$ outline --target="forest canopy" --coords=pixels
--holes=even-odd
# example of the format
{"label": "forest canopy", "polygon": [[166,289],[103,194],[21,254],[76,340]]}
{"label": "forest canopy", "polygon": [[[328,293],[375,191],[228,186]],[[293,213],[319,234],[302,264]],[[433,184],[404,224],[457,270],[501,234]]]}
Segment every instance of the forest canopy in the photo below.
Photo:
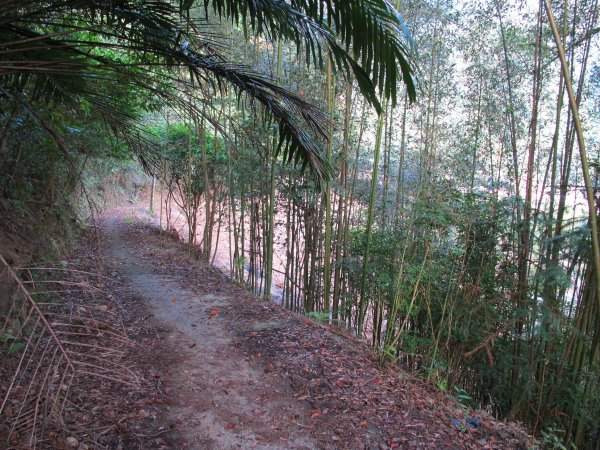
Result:
{"label": "forest canopy", "polygon": [[39,109],[46,106],[71,108],[84,116],[98,116],[147,163],[151,158],[150,146],[140,131],[136,118],[141,112],[168,105],[196,117],[206,116],[205,104],[216,93],[224,94],[228,89],[260,104],[270,119],[274,119],[279,125],[279,143],[284,159],[308,165],[318,180],[327,175],[327,165],[320,150],[319,139],[327,136],[323,125],[327,120],[321,110],[293,93],[277,85],[276,80],[255,70],[249,65],[232,63],[223,52],[224,34],[210,25],[224,19],[242,28],[246,35],[251,32],[272,42],[284,40],[294,43],[299,57],[321,69],[325,59],[344,75],[355,79],[364,97],[377,111],[381,111],[380,96],[396,101],[397,80],[403,78],[412,101],[415,97],[412,55],[415,46],[401,17],[386,1],[321,2],[235,1],[194,2],[146,1],[97,1],[65,0],[56,2],[20,1],[4,1],[0,14],[3,51],[0,72],[3,82],[3,100],[15,110],[24,109],[51,135],[65,154],[69,152],[61,134]]}

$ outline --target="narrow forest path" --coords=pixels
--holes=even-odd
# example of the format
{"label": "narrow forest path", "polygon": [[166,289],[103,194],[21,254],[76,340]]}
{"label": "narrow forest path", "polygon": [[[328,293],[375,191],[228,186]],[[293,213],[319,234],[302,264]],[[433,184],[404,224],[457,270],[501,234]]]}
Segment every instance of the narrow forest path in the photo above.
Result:
{"label": "narrow forest path", "polygon": [[126,210],[112,210],[105,219],[103,228],[107,238],[107,255],[119,267],[126,280],[126,286],[145,300],[150,311],[157,320],[169,330],[167,346],[173,348],[182,358],[171,367],[166,368],[170,375],[168,381],[170,398],[174,401],[166,420],[176,423],[179,445],[195,449],[225,449],[244,448],[277,449],[283,448],[312,449],[317,447],[310,434],[299,422],[301,416],[310,415],[302,403],[291,396],[288,386],[276,377],[265,377],[264,370],[248,362],[248,357],[234,347],[229,324],[233,298],[217,286],[207,289],[204,283],[202,292],[185,286],[186,282],[178,278],[176,269],[170,275],[156,269],[157,265],[142,257],[146,249],[143,242],[137,242],[127,237]]}
{"label": "narrow forest path", "polygon": [[114,297],[127,300],[124,310],[131,304],[134,327],[146,330],[133,340],[139,340],[131,363],[139,367],[149,387],[145,399],[155,398],[152,412],[140,411],[141,418],[151,417],[161,437],[145,448],[198,449],[389,449],[393,448],[432,449],[442,448],[465,449],[487,448],[510,449],[522,448],[524,436],[519,428],[484,415],[481,427],[472,430],[452,423],[464,420],[468,412],[446,394],[394,366],[381,370],[371,349],[344,330],[325,327],[270,302],[255,298],[215,269],[197,260],[179,240],[158,230],[141,208],[130,206],[110,210],[105,213],[100,230],[102,259],[106,270],[112,275]]}

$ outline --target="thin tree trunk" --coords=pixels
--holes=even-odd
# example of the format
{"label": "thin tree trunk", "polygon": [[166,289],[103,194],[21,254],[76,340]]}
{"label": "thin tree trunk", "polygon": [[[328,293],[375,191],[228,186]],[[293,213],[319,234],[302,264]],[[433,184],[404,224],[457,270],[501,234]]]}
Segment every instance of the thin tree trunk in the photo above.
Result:
{"label": "thin tree trunk", "polygon": [[367,303],[366,294],[366,287],[369,270],[369,262],[372,239],[372,232],[374,213],[376,190],[377,192],[378,169],[383,126],[383,122],[387,113],[387,104],[385,110],[379,117],[377,123],[377,132],[374,152],[373,171],[371,179],[371,188],[368,212],[366,235],[367,240],[363,260],[361,288],[360,292],[357,325],[357,335],[362,338]]}
{"label": "thin tree trunk", "polygon": [[[326,183],[325,190],[322,201],[324,202],[325,214],[324,247],[323,284],[323,312],[330,312],[331,259],[331,217],[332,213],[331,208],[331,182],[328,176]],[[328,138],[326,156],[328,163],[331,165],[333,138],[333,123],[334,119],[336,90],[335,84],[336,82],[335,77],[332,72],[332,63],[331,56],[328,60],[327,73],[327,102],[329,113],[330,125],[329,123]]]}
{"label": "thin tree trunk", "polygon": [[203,239],[204,245],[201,253],[204,261],[209,262],[211,246],[210,219],[211,221],[211,194],[210,190],[208,168],[205,137],[204,118],[204,111],[203,113],[198,131],[198,141],[201,152],[201,162],[203,177],[203,185],[205,208],[205,220],[203,234]]}

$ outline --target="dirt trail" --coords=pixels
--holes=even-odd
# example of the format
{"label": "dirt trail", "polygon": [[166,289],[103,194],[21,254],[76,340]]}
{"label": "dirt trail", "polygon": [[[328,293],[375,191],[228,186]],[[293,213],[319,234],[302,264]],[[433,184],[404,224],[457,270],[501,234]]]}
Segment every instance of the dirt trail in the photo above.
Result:
{"label": "dirt trail", "polygon": [[125,286],[146,301],[150,312],[168,330],[166,347],[173,349],[173,366],[161,369],[167,371],[166,389],[171,403],[165,421],[175,424],[176,447],[196,449],[231,449],[240,448],[279,449],[284,448],[309,449],[318,448],[303,420],[311,414],[304,404],[292,397],[284,380],[264,371],[259,365],[249,363],[251,358],[234,345],[231,323],[234,298],[222,292],[217,284],[213,289],[203,287],[201,293],[175,273],[167,274],[158,269],[160,262],[147,257],[148,249],[143,241],[135,240],[128,236],[128,210],[115,210],[106,215],[103,226],[107,244],[106,255],[115,265],[125,279]]}
{"label": "dirt trail", "polygon": [[[382,369],[371,348],[351,335],[348,330],[323,326],[270,302],[258,299],[213,268],[197,260],[177,238],[160,232],[141,207],[131,206],[108,211],[102,225],[105,268],[111,273],[114,298],[124,299],[133,338],[140,341],[130,363],[143,372],[146,382],[146,401],[135,414],[144,419],[145,433],[130,427],[137,438],[146,436],[142,448],[199,449],[360,449],[521,449],[528,438],[518,425],[498,421],[483,411],[470,412],[445,393],[391,363]],[[481,418],[481,426],[471,429],[463,425],[469,412]]]}

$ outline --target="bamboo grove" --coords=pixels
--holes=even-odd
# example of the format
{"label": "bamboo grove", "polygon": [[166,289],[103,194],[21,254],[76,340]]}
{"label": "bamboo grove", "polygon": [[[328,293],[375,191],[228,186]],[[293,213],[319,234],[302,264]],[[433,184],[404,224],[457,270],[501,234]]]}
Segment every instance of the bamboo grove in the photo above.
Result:
{"label": "bamboo grove", "polygon": [[[330,39],[326,32],[307,42],[277,20],[264,18],[279,11],[264,8],[263,33],[244,22],[256,20],[240,8],[245,2],[212,2],[214,9],[190,9],[189,14],[212,18],[202,32],[218,37],[219,56],[251,69],[262,78],[245,79],[241,89],[223,88],[219,82],[204,82],[185,67],[177,68],[177,80],[165,91],[165,73],[153,71],[153,91],[169,93],[152,106],[134,105],[145,113],[139,124],[153,177],[151,209],[163,228],[178,233],[201,258],[221,266],[232,278],[258,295],[332,326],[345,327],[372,345],[383,363],[394,360],[474,407],[481,405],[500,417],[521,420],[551,448],[600,448],[600,305],[597,264],[598,250],[592,236],[600,206],[598,199],[600,84],[598,0],[506,2],[491,0],[468,2],[445,0],[403,0],[392,3],[400,13],[402,43],[417,64],[414,73],[392,58],[402,70],[391,73],[383,62],[391,56],[383,50],[362,54],[366,76],[342,52],[360,43],[336,13],[323,19],[323,27],[347,37],[343,45],[314,48],[314,42]],[[266,79],[284,89],[309,124],[304,135],[295,135],[295,116],[268,115],[256,104],[275,105],[278,99],[252,97],[252,88]],[[320,153],[302,153],[302,143],[310,139],[323,143]],[[16,107],[2,116],[5,123],[20,115]],[[306,15],[318,10],[318,2],[307,2]],[[287,147],[280,137],[286,133],[297,140]],[[92,158],[97,165],[115,153]],[[114,150],[115,143],[98,144]]]}

